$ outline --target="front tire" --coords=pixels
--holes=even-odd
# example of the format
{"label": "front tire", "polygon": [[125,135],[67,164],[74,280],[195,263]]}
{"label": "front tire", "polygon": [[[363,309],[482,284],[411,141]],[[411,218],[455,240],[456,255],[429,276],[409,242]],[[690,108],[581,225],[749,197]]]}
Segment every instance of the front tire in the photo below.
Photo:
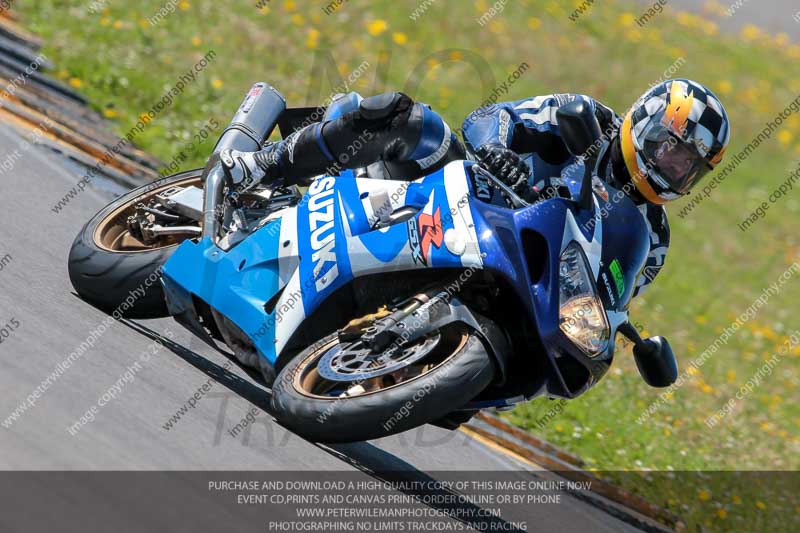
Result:
{"label": "front tire", "polygon": [[443,343],[449,339],[449,354],[440,354],[438,362],[412,378],[387,387],[353,395],[347,395],[355,387],[376,387],[372,382],[353,383],[345,394],[323,394],[326,384],[314,365],[340,342],[336,334],[330,335],[304,351],[287,364],[278,376],[273,387],[272,405],[273,413],[279,422],[302,437],[319,442],[350,442],[374,439],[402,432],[438,419],[468,403],[490,384],[495,374],[494,362],[478,336],[462,324],[452,324],[440,331]]}
{"label": "front tire", "polygon": [[78,295],[91,304],[109,314],[117,312],[124,318],[144,319],[167,317],[168,312],[159,276],[160,270],[175,250],[180,242],[172,241],[149,247],[143,245],[137,249],[136,241],[126,234],[123,221],[137,203],[147,200],[159,192],[176,185],[201,185],[201,170],[193,170],[158,180],[157,185],[150,183],[129,192],[108,205],[87,222],[76,237],[69,254],[68,269],[71,282]]}

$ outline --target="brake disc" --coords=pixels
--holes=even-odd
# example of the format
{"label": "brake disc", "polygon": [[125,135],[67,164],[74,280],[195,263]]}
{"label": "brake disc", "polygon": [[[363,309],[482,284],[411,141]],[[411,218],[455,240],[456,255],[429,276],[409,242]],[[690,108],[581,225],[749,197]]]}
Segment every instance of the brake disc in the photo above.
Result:
{"label": "brake disc", "polygon": [[410,365],[424,358],[437,346],[441,337],[438,332],[409,346],[393,344],[388,349],[376,354],[371,348],[360,340],[344,345],[340,343],[329,350],[319,361],[317,365],[317,370],[321,377],[327,380],[341,382],[361,381],[393,373]]}

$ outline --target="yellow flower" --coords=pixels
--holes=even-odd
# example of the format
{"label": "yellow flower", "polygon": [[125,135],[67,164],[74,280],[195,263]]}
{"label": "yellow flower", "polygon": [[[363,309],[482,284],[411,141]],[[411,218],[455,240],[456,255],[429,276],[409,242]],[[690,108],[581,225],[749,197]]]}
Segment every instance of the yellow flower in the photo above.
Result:
{"label": "yellow flower", "polygon": [[732,83],[727,80],[720,80],[717,84],[716,88],[719,93],[723,95],[730,94],[733,89]]}
{"label": "yellow flower", "polygon": [[641,41],[642,37],[642,33],[639,29],[633,28],[626,32],[626,37],[632,42],[637,43]]}
{"label": "yellow flower", "polygon": [[677,20],[680,24],[688,27],[693,25],[693,17],[690,13],[683,11],[679,11],[676,16]]}
{"label": "yellow flower", "polygon": [[367,24],[367,29],[369,34],[373,36],[377,36],[384,32],[388,29],[388,24],[385,20],[377,19],[372,21]]}
{"label": "yellow flower", "polygon": [[60,69],[56,74],[57,77],[62,80],[67,78],[68,76],[69,78],[69,72],[65,69]]}
{"label": "yellow flower", "polygon": [[751,24],[747,24],[742,28],[741,33],[742,38],[748,41],[753,41],[761,37],[762,33],[760,29],[756,26]]}
{"label": "yellow flower", "polygon": [[701,388],[701,389],[704,393],[709,394],[713,392],[713,387],[712,387],[708,384],[703,384]]}
{"label": "yellow flower", "polygon": [[224,86],[224,82],[219,79],[216,78],[212,79],[211,84],[213,88],[218,90],[222,88]]}
{"label": "yellow flower", "polygon": [[399,45],[401,45],[401,46],[406,44],[408,40],[407,35],[401,32],[395,32],[392,37],[394,42]]}
{"label": "yellow flower", "polygon": [[727,379],[728,383],[732,384],[736,382],[736,378],[737,376],[736,371],[731,369],[727,373]]}
{"label": "yellow flower", "polygon": [[115,29],[121,29],[124,27],[124,23],[122,21],[118,20],[114,22],[112,26]]}
{"label": "yellow flower", "polygon": [[563,432],[564,429],[562,425],[561,424],[557,424],[555,427],[555,430],[558,432]]}
{"label": "yellow flower", "polygon": [[301,26],[305,24],[305,19],[301,14],[297,13],[296,13],[291,16],[291,22],[297,26]]}
{"label": "yellow flower", "polygon": [[763,431],[768,431],[770,430],[772,425],[771,424],[770,422],[762,422],[764,423],[760,424],[760,429]]}
{"label": "yellow flower", "polygon": [[539,29],[542,25],[542,20],[536,17],[531,17],[527,19],[527,24],[530,29],[535,30]]}
{"label": "yellow flower", "polygon": [[711,493],[708,491],[704,489],[705,490],[701,490],[698,494],[698,498],[702,501],[708,501],[711,497]]}
{"label": "yellow flower", "polygon": [[778,139],[784,146],[788,146],[792,141],[793,139],[793,135],[790,131],[786,130],[781,130],[778,135]]}
{"label": "yellow flower", "polygon": [[706,34],[712,36],[716,35],[718,32],[718,25],[715,23],[711,21],[706,21],[703,25],[703,29]]}
{"label": "yellow flower", "polygon": [[741,504],[742,502],[741,498],[737,495],[733,495],[732,498],[732,502],[737,505]]}
{"label": "yellow flower", "polygon": [[619,18],[619,23],[624,27],[631,27],[636,22],[636,18],[633,14],[629,12],[624,12]]}
{"label": "yellow flower", "polygon": [[259,9],[259,13],[262,15],[266,15],[270,13],[270,7],[267,5],[265,5],[260,8]]}
{"label": "yellow flower", "polygon": [[721,519],[725,519],[727,516],[727,511],[724,509],[721,508],[717,510],[717,516]]}
{"label": "yellow flower", "polygon": [[179,9],[184,10],[184,11],[190,9],[191,6],[189,2],[185,0],[182,0],[178,5]]}
{"label": "yellow flower", "polygon": [[151,25],[150,24],[147,19],[141,18],[138,21],[138,23],[140,27],[145,29],[149,27]]}
{"label": "yellow flower", "polygon": [[695,366],[689,366],[686,371],[689,375],[695,376],[700,374],[700,373],[699,369]]}
{"label": "yellow flower", "polygon": [[69,85],[74,88],[79,89],[83,87],[83,81],[78,78],[74,77],[69,80]]}
{"label": "yellow flower", "polygon": [[759,500],[755,504],[758,509],[762,510],[766,509],[766,504],[763,502]]}
{"label": "yellow flower", "polygon": [[790,38],[788,34],[784,33],[778,33],[774,38],[774,44],[779,47],[783,47],[790,44]]}
{"label": "yellow flower", "polygon": [[191,40],[192,45],[195,46],[200,46],[202,43],[202,39],[198,36],[194,36]]}
{"label": "yellow flower", "polygon": [[111,108],[105,108],[103,111],[103,115],[107,118],[111,119],[116,117],[118,115],[115,109]]}
{"label": "yellow flower", "polygon": [[698,324],[702,325],[707,323],[708,321],[706,316],[702,315],[697,315],[699,316],[695,317],[695,322]]}
{"label": "yellow flower", "polygon": [[450,52],[449,57],[450,60],[457,61],[461,60],[463,56],[461,52],[457,50],[453,50],[455,51]]}
{"label": "yellow flower", "polygon": [[291,12],[295,11],[297,8],[296,3],[292,0],[288,0],[284,2],[284,10]]}
{"label": "yellow flower", "polygon": [[111,22],[110,18],[106,17],[102,17],[99,22],[101,26],[108,26],[112,23]]}
{"label": "yellow flower", "polygon": [[318,47],[318,43],[320,32],[315,28],[310,28],[307,33],[306,46],[310,49],[315,49]]}

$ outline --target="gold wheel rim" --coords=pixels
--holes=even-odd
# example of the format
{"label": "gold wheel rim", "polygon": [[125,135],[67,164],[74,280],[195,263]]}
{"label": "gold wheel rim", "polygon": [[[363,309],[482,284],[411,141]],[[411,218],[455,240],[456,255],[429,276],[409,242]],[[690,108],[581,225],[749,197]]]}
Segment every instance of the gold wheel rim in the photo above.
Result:
{"label": "gold wheel rim", "polygon": [[[453,329],[458,328],[451,339],[445,339],[444,334],[439,344],[433,350],[437,350],[442,345],[449,346],[449,353],[441,360],[434,364],[420,365],[421,369],[416,375],[387,386],[380,386],[366,392],[351,396],[326,396],[312,392],[323,382],[335,384],[338,382],[330,382],[321,377],[315,367],[308,369],[310,365],[320,360],[325,353],[339,343],[338,339],[334,339],[306,357],[295,370],[292,377],[292,385],[299,394],[311,398],[335,402],[344,399],[351,399],[363,397],[385,391],[399,386],[408,384],[418,380],[450,362],[453,358],[463,350],[470,336],[468,330],[463,325],[454,325]],[[367,385],[374,386],[386,376],[380,376],[366,381]],[[430,356],[426,356],[422,362]]]}
{"label": "gold wheel rim", "polygon": [[187,239],[179,236],[171,236],[163,238],[164,244],[146,245],[131,235],[126,225],[127,217],[135,212],[136,205],[141,202],[147,202],[160,192],[171,187],[179,186],[202,185],[201,176],[193,176],[156,187],[126,202],[105,216],[95,229],[93,239],[95,245],[106,251],[120,253],[138,253],[176,246]]}

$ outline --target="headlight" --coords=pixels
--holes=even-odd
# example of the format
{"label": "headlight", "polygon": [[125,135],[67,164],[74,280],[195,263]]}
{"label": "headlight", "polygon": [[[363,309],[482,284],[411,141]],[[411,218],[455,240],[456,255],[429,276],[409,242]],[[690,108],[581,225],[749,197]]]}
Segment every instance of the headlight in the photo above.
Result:
{"label": "headlight", "polygon": [[609,328],[605,311],[597,294],[591,275],[591,269],[580,246],[572,241],[561,255],[559,273],[559,324],[562,331],[585,353],[592,358],[606,349],[609,337]]}

